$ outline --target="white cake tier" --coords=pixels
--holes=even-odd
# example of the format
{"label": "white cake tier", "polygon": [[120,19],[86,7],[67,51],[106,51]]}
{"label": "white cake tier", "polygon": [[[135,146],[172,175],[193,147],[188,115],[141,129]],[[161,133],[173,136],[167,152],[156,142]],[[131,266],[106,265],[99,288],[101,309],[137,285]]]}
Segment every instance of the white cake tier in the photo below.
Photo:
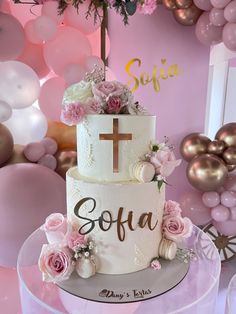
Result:
{"label": "white cake tier", "polygon": [[155,139],[156,117],[143,115],[142,116],[126,115],[88,115],[83,122],[77,125],[77,138],[78,160],[78,167],[79,173],[84,177],[96,181],[102,181],[115,182],[132,180],[129,171],[129,166],[137,161],[150,150],[150,143]]}
{"label": "white cake tier", "polygon": [[[114,183],[105,183],[87,182],[80,179],[77,168],[73,167],[67,173],[67,207],[68,219],[77,226],[81,233],[86,233],[96,243],[96,254],[98,261],[97,272],[107,274],[121,274],[134,272],[148,267],[152,258],[158,255],[158,250],[161,239],[161,228],[165,195],[165,191],[164,186],[159,193],[157,182],[143,183],[134,182]],[[109,229],[106,231],[101,229]]]}

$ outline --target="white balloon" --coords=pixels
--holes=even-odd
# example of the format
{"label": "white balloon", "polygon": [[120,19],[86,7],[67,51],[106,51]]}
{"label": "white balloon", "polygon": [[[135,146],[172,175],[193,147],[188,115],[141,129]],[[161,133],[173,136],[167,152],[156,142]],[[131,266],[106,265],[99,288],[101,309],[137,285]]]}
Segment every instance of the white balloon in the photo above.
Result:
{"label": "white balloon", "polygon": [[7,121],[11,116],[12,114],[12,109],[9,105],[9,104],[4,101],[0,100],[0,123]]}
{"label": "white balloon", "polygon": [[40,84],[39,79],[36,73],[27,65],[21,62],[17,61],[8,61],[6,62],[0,63],[0,99],[6,102],[14,109],[19,109],[28,107],[32,105],[34,101],[38,98],[40,89]]}
{"label": "white balloon", "polygon": [[38,109],[32,106],[27,108],[19,110],[13,110],[13,114],[9,120],[3,123],[4,125],[8,127],[13,137],[15,144],[27,145],[28,143],[35,142],[42,140],[45,136],[47,131],[48,125],[47,120],[43,113]]}

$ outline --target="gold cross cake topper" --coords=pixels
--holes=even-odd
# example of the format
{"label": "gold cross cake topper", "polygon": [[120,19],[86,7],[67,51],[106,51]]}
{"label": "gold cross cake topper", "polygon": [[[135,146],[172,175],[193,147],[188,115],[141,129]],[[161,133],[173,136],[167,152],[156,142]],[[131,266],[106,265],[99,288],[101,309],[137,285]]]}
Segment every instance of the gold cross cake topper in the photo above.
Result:
{"label": "gold cross cake topper", "polygon": [[112,140],[113,142],[113,173],[118,173],[119,171],[119,162],[118,164],[119,156],[119,141],[122,140],[132,140],[132,134],[130,133],[119,133],[119,122],[118,118],[113,118],[113,133],[103,134],[99,134],[99,140]]}

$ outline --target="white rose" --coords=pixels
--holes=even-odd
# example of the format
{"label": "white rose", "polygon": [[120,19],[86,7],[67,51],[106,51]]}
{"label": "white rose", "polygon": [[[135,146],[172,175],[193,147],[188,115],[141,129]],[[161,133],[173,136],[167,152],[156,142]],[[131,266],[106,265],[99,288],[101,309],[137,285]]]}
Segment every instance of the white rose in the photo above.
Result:
{"label": "white rose", "polygon": [[88,99],[89,98],[93,97],[92,88],[91,82],[87,82],[82,80],[78,83],[74,84],[67,88],[64,94],[63,102],[64,104],[67,103],[80,102],[85,103]]}

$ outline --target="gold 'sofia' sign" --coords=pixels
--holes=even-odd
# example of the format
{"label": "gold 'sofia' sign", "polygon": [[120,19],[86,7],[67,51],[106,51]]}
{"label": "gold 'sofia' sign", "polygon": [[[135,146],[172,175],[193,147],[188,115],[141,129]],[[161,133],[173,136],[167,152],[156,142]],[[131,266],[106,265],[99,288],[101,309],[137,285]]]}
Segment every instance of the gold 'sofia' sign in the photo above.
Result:
{"label": "gold 'sofia' sign", "polygon": [[141,68],[142,62],[139,58],[135,58],[133,59],[132,59],[126,64],[125,69],[126,73],[132,78],[130,81],[128,81],[127,85],[131,88],[132,92],[136,91],[139,87],[140,85],[144,86],[148,84],[152,83],[155,92],[160,92],[161,86],[161,80],[167,80],[167,79],[179,76],[182,72],[177,64],[172,64],[168,66],[167,64],[167,60],[165,59],[161,59],[161,67],[159,68],[155,65],[153,66],[151,74],[149,74],[146,72],[142,72],[139,77],[134,74],[133,70],[134,64]]}
{"label": "gold 'sofia' sign", "polygon": [[[136,225],[135,225],[133,221],[133,217],[134,211],[128,211],[127,216],[128,217],[124,217],[124,208],[120,207],[117,213],[117,217],[112,217],[110,210],[104,210],[99,217],[93,219],[88,217],[88,214],[91,214],[96,208],[96,200],[91,197],[85,197],[78,202],[74,208],[74,213],[80,220],[80,224],[79,233],[83,235],[89,234],[93,230],[97,224],[102,231],[107,231],[115,224],[116,226],[118,239],[121,241],[125,241],[126,230],[125,226],[127,226],[130,231],[134,231],[138,228],[148,228],[151,232],[156,228],[158,224],[158,220],[154,219],[152,212],[145,212],[141,214]],[[87,213],[83,216],[80,211],[84,204],[88,205],[90,208]]]}

